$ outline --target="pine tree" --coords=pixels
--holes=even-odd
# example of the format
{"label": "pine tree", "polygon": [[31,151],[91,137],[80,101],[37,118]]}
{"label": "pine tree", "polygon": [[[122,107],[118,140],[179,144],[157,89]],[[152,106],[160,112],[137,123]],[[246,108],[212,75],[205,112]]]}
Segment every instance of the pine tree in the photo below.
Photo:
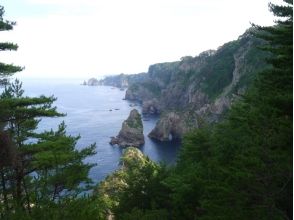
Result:
{"label": "pine tree", "polygon": [[[19,66],[16,66],[12,64],[7,64],[0,62],[0,85],[3,84],[7,83],[7,78],[17,72],[21,71],[23,68]],[[4,12],[4,7],[2,6],[0,6],[0,31],[7,31],[12,30],[14,25],[15,25],[15,22],[8,21],[3,19]],[[15,50],[19,49],[18,48],[17,44],[16,44],[9,42],[0,42],[0,51]]]}
{"label": "pine tree", "polygon": [[[7,131],[4,131],[4,129],[7,124],[7,119],[0,121],[0,158],[1,162],[0,163],[1,185],[1,200],[3,200],[4,205],[6,212],[9,208],[8,201],[9,194],[12,194],[8,190],[8,185],[11,183],[8,183],[7,176],[11,175],[10,168],[16,161],[16,149],[13,141],[11,137]],[[12,75],[17,72],[21,71],[23,68],[16,66],[12,64],[5,64],[0,61],[0,86],[4,85],[8,83],[8,77]],[[13,29],[15,22],[11,22],[3,19],[4,12],[4,7],[0,5],[0,31],[8,31]],[[16,44],[8,42],[0,42],[0,51],[17,50],[18,46]],[[9,109],[7,109],[7,104],[0,106],[0,114],[3,119],[9,113]],[[2,214],[2,207],[1,212]]]}
{"label": "pine tree", "polygon": [[5,89],[0,99],[0,108],[2,112],[0,115],[0,122],[6,123],[5,131],[12,140],[15,152],[14,157],[14,161],[8,164],[2,170],[2,193],[6,196],[5,207],[7,213],[19,208],[32,212],[31,207],[33,203],[35,209],[47,207],[50,203],[69,198],[74,198],[88,188],[86,188],[91,182],[87,175],[92,165],[83,163],[83,160],[87,157],[94,154],[95,144],[80,151],[76,150],[75,146],[79,137],[75,137],[67,136],[65,130],[65,123],[61,124],[56,132],[50,131],[40,133],[36,132],[37,127],[41,117],[54,117],[63,116],[50,106],[55,101],[55,97],[45,97],[43,96],[36,98],[23,97],[23,92],[20,81],[16,80],[15,82]]}
{"label": "pine tree", "polygon": [[[33,98],[24,96],[24,92],[22,88],[22,84],[18,79],[13,83],[9,83],[8,77],[23,69],[21,67],[8,64],[0,63],[0,85],[5,85],[5,89],[0,96],[0,214],[0,219],[38,219],[42,218],[49,219],[100,219],[99,208],[93,206],[95,198],[80,197],[82,193],[88,190],[91,183],[88,173],[93,164],[87,164],[83,162],[86,157],[94,154],[95,144],[78,151],[75,147],[79,137],[68,136],[65,131],[66,127],[64,123],[61,123],[57,131],[45,131],[41,133],[37,132],[38,125],[42,118],[47,117],[59,117],[64,115],[59,113],[52,105],[56,98],[42,96]],[[0,5],[0,31],[5,31],[12,30],[15,22],[3,21],[4,8]],[[0,43],[0,51],[13,50],[17,50],[18,46],[16,44],[8,43]],[[80,207],[83,211],[72,207]]]}

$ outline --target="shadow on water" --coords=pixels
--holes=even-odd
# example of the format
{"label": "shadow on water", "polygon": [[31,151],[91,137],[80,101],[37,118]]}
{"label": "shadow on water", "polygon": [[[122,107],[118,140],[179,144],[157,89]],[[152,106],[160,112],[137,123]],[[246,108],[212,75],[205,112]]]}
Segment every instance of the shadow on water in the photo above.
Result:
{"label": "shadow on water", "polygon": [[176,140],[162,142],[150,139],[149,137],[146,137],[150,140],[146,140],[147,146],[146,145],[146,144],[140,148],[143,153],[147,155],[148,155],[148,157],[157,162],[162,162],[168,165],[173,165],[176,161],[176,157],[179,150],[181,146],[181,142]]}
{"label": "shadow on water", "polygon": [[[151,159],[157,162],[163,162],[167,164],[174,164],[176,161],[177,154],[181,146],[181,142],[178,140],[167,141],[163,142],[153,139],[149,138],[148,135],[152,130],[155,126],[159,118],[158,116],[144,115],[143,116],[143,124],[144,130],[145,144],[140,148],[142,152],[146,155]],[[138,108],[141,111],[140,105]]]}

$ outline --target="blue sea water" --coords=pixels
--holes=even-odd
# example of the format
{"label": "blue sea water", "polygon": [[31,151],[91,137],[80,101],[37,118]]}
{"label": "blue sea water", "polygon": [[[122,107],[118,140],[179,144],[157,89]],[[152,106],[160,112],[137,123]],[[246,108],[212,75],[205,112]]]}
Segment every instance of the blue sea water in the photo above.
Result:
{"label": "blue sea water", "polygon": [[[53,95],[58,98],[54,104],[59,112],[66,113],[66,117],[54,118],[44,118],[40,123],[38,129],[40,131],[54,129],[56,130],[59,124],[64,120],[67,126],[67,134],[76,136],[81,135],[76,147],[80,149],[96,142],[96,154],[86,159],[86,162],[98,164],[90,170],[90,176],[94,182],[98,182],[102,180],[109,174],[118,168],[123,149],[117,146],[111,146],[109,143],[111,136],[116,136],[121,128],[122,123],[128,116],[130,111],[135,107],[140,113],[142,108],[138,105],[133,107],[131,102],[123,100],[125,92],[113,87],[105,86],[85,86],[79,85],[83,80],[41,79],[23,79],[23,87],[26,95],[33,97],[43,95],[49,96]],[[154,117],[147,117],[143,116],[143,122],[145,141],[145,145],[140,148],[143,153],[156,162],[163,162],[169,164],[176,162],[176,157],[180,147],[180,143],[174,142],[161,143],[151,140],[147,135],[155,125],[158,118]]]}

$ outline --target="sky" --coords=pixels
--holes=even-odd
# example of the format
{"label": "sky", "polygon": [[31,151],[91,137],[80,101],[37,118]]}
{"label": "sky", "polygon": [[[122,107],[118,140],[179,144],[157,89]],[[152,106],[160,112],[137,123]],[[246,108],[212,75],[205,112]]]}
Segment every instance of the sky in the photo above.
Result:
{"label": "sky", "polygon": [[[236,39],[248,29],[253,23],[265,26],[273,24],[274,17],[268,10],[269,0],[2,0],[0,4],[4,6],[5,10],[4,19],[18,22],[13,31],[0,32],[0,42],[14,42],[20,46],[17,52],[0,52],[0,62],[11,63],[26,67],[18,76],[32,78],[84,78],[95,77],[100,78],[104,76],[123,73],[130,74],[148,71],[148,66],[155,63],[176,61],[185,56],[195,56],[208,49],[215,49],[227,42]],[[281,4],[282,0],[274,0],[270,2]]]}

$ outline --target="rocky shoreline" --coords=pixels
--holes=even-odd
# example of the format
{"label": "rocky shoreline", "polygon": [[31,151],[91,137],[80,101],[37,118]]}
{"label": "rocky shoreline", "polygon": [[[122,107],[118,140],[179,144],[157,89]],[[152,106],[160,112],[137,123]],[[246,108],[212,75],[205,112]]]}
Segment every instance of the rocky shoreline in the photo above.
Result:
{"label": "rocky shoreline", "polygon": [[[217,122],[221,120],[226,112],[236,100],[240,99],[245,92],[248,86],[253,82],[256,72],[263,70],[267,67],[263,60],[268,54],[255,48],[262,45],[263,41],[254,37],[249,30],[248,30],[236,40],[227,43],[215,50],[211,50],[205,51],[194,57],[190,56],[184,57],[179,61],[154,64],[149,67],[148,72],[144,73],[129,75],[122,74],[115,76],[108,77],[98,82],[102,85],[106,85],[115,86],[119,88],[127,88],[125,95],[125,100],[134,101],[141,103],[142,109],[142,114],[149,115],[158,115],[160,118],[155,127],[148,136],[159,141],[167,141],[175,139],[181,139],[185,133],[193,129],[199,128],[204,124]],[[118,140],[114,138],[112,143],[116,143]]]}

